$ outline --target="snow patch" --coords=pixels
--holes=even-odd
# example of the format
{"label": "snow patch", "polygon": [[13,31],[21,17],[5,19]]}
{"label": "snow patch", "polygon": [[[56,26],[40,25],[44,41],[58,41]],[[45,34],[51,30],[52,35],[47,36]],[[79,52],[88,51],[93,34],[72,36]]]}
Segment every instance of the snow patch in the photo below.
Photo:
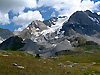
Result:
{"label": "snow patch", "polygon": [[1,43],[4,41],[0,40],[0,44]]}
{"label": "snow patch", "polygon": [[92,18],[92,17],[88,15],[88,16],[91,20],[95,22],[95,20],[98,24],[99,22],[96,18]]}
{"label": "snow patch", "polygon": [[68,41],[69,45],[71,45],[70,41]]}
{"label": "snow patch", "polygon": [[70,43],[70,41],[67,42]]}
{"label": "snow patch", "polygon": [[35,37],[34,42],[37,42],[37,38],[36,39]]}
{"label": "snow patch", "polygon": [[84,29],[84,27],[81,28]]}
{"label": "snow patch", "polygon": [[56,47],[57,44],[54,44],[51,46]]}
{"label": "snow patch", "polygon": [[37,32],[39,29],[40,28],[36,28]]}
{"label": "snow patch", "polygon": [[1,43],[6,40],[0,37],[0,43]]}
{"label": "snow patch", "polygon": [[29,27],[25,28],[28,30],[29,30]]}
{"label": "snow patch", "polygon": [[44,36],[49,33],[53,33],[53,32],[57,31],[57,35],[59,32],[61,28],[62,30],[63,23],[68,20],[68,17],[64,17],[66,18],[58,18],[58,20],[55,25],[52,25],[49,29],[45,30],[43,30],[40,34],[44,35]]}
{"label": "snow patch", "polygon": [[23,41],[25,40],[24,38]]}
{"label": "snow patch", "polygon": [[60,37],[57,36],[54,38],[58,39]]}
{"label": "snow patch", "polygon": [[38,21],[34,21],[36,25],[38,25],[37,22]]}
{"label": "snow patch", "polygon": [[31,34],[32,36],[33,32],[31,32]]}

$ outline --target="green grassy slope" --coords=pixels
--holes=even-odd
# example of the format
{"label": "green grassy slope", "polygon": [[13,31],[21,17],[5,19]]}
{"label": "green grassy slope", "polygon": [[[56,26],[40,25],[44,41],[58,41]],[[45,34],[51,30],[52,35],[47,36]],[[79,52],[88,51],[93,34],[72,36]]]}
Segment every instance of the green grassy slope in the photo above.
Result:
{"label": "green grassy slope", "polygon": [[[65,74],[70,75],[94,75],[92,74],[100,75],[100,53],[88,54],[72,55],[67,55],[59,56],[59,57],[55,59],[56,58],[46,58],[42,57],[41,59],[37,59],[32,56],[32,55],[25,52],[13,51],[0,51],[0,55],[7,55],[7,54],[10,56],[0,56],[0,75],[67,75]],[[21,69],[16,66],[12,65],[14,63],[18,63],[16,64],[20,65],[24,67],[24,69]]]}

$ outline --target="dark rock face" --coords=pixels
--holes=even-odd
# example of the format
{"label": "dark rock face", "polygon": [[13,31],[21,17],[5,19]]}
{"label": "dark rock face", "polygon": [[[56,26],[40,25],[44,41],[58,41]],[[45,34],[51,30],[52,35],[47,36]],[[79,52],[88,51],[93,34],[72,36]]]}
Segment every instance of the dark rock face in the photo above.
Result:
{"label": "dark rock face", "polygon": [[93,35],[97,33],[97,32],[100,33],[100,26],[96,25],[88,26],[90,25],[81,25],[73,24],[75,25],[71,24],[66,24],[64,25],[62,30],[66,31],[65,32],[65,35],[69,35],[71,29],[72,30],[73,28],[73,31],[80,34],[83,34],[86,35],[84,34],[89,35]]}
{"label": "dark rock face", "polygon": [[57,17],[53,17],[48,20],[43,21],[44,24],[50,27],[52,26],[50,25],[55,25],[54,21],[55,22],[57,22],[58,18]]}
{"label": "dark rock face", "polygon": [[86,13],[82,11],[78,11],[73,14],[72,15],[69,19],[68,22],[69,24],[73,23],[73,24],[77,23],[76,24],[89,25],[93,24],[93,21],[89,18],[88,17]]}
{"label": "dark rock face", "polygon": [[63,51],[59,51],[54,54],[58,56],[61,55],[65,55],[70,52],[72,51],[69,50],[61,50]]}
{"label": "dark rock face", "polygon": [[59,19],[63,19],[67,17],[68,16],[61,16],[57,17],[53,17],[48,20],[43,21],[44,24],[50,27],[53,25],[57,25],[56,24],[58,20]]}
{"label": "dark rock face", "polygon": [[0,28],[0,37],[4,39],[6,39],[14,35],[13,34],[13,33],[7,29],[4,29]]}
{"label": "dark rock face", "polygon": [[24,46],[25,43],[21,42],[23,41],[22,38],[21,38],[17,36],[12,36],[14,37],[11,37],[6,40],[2,43],[1,42],[0,47],[1,51],[2,49],[7,50],[14,50],[15,51],[19,49]]}
{"label": "dark rock face", "polygon": [[34,21],[30,24],[32,25],[28,27],[32,28],[31,27],[39,28],[40,30],[41,31],[47,29],[47,27],[43,22],[36,20],[37,21]]}
{"label": "dark rock face", "polygon": [[88,10],[84,12],[82,11],[78,11],[73,14],[72,15],[69,19],[68,22],[64,23],[63,28],[62,26],[62,30],[66,31],[65,32],[65,35],[69,35],[70,31],[71,30],[72,30],[77,33],[85,35],[83,34],[85,34],[90,36],[95,34],[100,33],[100,16],[95,13],[92,13],[92,12]]}

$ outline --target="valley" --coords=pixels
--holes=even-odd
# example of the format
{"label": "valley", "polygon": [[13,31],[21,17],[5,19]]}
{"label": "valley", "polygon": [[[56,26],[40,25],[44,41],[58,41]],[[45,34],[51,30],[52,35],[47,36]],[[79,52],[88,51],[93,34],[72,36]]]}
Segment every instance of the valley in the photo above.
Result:
{"label": "valley", "polygon": [[50,74],[55,75],[100,75],[100,29],[100,15],[99,15],[96,13],[91,12],[90,10],[85,10],[87,11],[77,11],[73,13],[70,17],[64,16],[53,17],[48,20],[43,21],[37,20],[31,22],[26,28],[21,31],[14,31],[12,32],[7,29],[4,29],[0,28],[0,75],[52,75]]}

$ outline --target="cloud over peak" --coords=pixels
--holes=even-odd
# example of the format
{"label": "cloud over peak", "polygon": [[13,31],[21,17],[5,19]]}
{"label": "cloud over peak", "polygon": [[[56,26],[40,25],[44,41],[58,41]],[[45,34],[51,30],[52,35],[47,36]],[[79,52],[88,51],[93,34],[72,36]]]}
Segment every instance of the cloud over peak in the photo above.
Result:
{"label": "cloud over peak", "polygon": [[[12,22],[16,23],[14,24],[16,25],[20,25],[23,27],[18,29],[21,30],[27,26],[31,21],[36,20],[44,20],[44,18],[46,18],[41,16],[44,15],[48,16],[48,12],[52,13],[51,16],[52,17],[56,17],[56,15],[61,16],[66,16],[70,17],[70,15],[74,13],[76,11],[81,11],[79,10],[83,11],[87,10],[96,11],[100,12],[100,1],[96,1],[96,2],[89,0],[0,0],[0,25],[4,25],[9,24]],[[12,21],[9,17],[8,11],[9,12],[10,11],[12,11],[13,14],[19,14],[16,16],[14,15]],[[51,9],[49,11],[47,10],[50,8],[47,8],[41,9],[42,5],[44,7],[49,7],[55,9],[52,11],[50,11]],[[27,10],[27,12],[24,12],[25,8],[29,8],[31,10]],[[46,13],[47,14],[42,14],[42,13]],[[40,8],[41,10],[38,9]]]}
{"label": "cloud over peak", "polygon": [[50,7],[55,8],[55,10],[59,12],[59,15],[64,15],[69,16],[74,12],[80,10],[84,10],[82,11],[87,10],[91,10],[91,11],[95,10],[99,10],[98,7],[100,5],[100,1],[96,2],[89,0],[82,0],[84,1],[78,0],[71,0],[73,1],[69,0],[50,0],[52,1],[48,0],[39,0],[38,5],[39,7],[44,6],[52,6]]}
{"label": "cloud over peak", "polygon": [[6,14],[0,13],[0,24],[5,25],[6,24],[10,24],[10,23],[9,19],[8,14]]}
{"label": "cloud over peak", "polygon": [[[36,8],[37,6],[36,0],[0,0],[0,19],[1,17],[0,22],[0,24],[4,25],[5,24],[9,24],[10,22],[8,12],[12,10],[14,14],[15,13],[22,13],[25,8]],[[3,20],[1,20],[1,19],[2,19]]]}
{"label": "cloud over peak", "polygon": [[19,12],[24,10],[26,7],[29,8],[36,8],[37,6],[36,0],[0,0],[0,11],[4,13],[6,13],[10,11],[11,10],[15,11],[19,13]]}
{"label": "cloud over peak", "polygon": [[22,13],[18,16],[14,16],[12,20],[12,22],[13,22],[17,25],[22,25],[22,28],[19,29],[22,30],[24,28],[30,23],[34,20],[39,20],[43,21],[44,19],[43,20],[42,16],[39,11],[29,11],[26,13],[22,12],[24,13]]}

